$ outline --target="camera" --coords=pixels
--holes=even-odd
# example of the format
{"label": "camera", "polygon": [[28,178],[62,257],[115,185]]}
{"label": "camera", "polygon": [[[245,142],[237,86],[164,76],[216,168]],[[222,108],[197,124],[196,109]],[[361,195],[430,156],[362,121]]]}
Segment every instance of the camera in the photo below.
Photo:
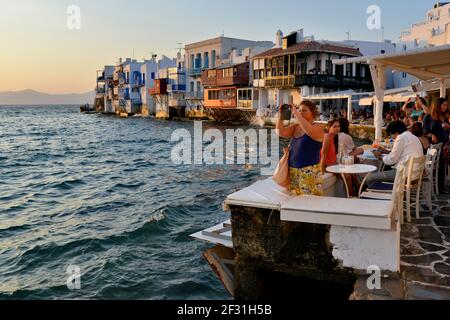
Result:
{"label": "camera", "polygon": [[280,107],[280,116],[281,120],[291,120],[292,115],[291,106],[286,104]]}

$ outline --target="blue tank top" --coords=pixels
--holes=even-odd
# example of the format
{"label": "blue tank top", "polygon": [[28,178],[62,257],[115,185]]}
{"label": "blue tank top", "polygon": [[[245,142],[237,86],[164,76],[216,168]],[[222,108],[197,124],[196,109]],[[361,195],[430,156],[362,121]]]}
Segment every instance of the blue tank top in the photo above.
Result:
{"label": "blue tank top", "polygon": [[307,167],[316,165],[320,163],[320,155],[322,147],[322,142],[319,142],[313,139],[306,134],[299,138],[292,138],[290,147],[289,164],[291,168],[301,169]]}

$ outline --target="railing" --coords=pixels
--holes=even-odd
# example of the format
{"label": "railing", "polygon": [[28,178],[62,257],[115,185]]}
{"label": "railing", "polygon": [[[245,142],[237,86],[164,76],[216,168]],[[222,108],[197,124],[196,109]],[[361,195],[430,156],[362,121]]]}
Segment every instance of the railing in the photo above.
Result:
{"label": "railing", "polygon": [[201,76],[202,72],[205,69],[203,68],[195,68],[193,69],[189,69],[188,71],[188,75],[192,77],[193,76]]}
{"label": "railing", "polygon": [[421,21],[423,22],[419,22],[411,25],[413,26],[411,27],[417,27],[427,24],[427,21]]}
{"label": "railing", "polygon": [[169,92],[180,91],[184,91],[182,92],[186,91],[186,85],[184,84],[171,84],[167,85],[167,91]]}
{"label": "railing", "polygon": [[252,110],[254,109],[253,102],[255,101],[251,100],[238,100],[237,105],[238,109],[245,109]]}
{"label": "railing", "polygon": [[356,87],[361,87],[365,88],[371,86],[371,81],[365,78],[359,77],[338,76],[332,75],[308,74],[310,75],[291,76],[268,78],[265,81],[264,87],[274,87],[279,88],[288,87],[290,88],[304,86],[330,87],[334,88],[343,87],[347,87],[351,88]]}
{"label": "railing", "polygon": [[187,98],[185,99],[198,100],[203,100],[204,98],[204,92],[186,92],[185,97]]}

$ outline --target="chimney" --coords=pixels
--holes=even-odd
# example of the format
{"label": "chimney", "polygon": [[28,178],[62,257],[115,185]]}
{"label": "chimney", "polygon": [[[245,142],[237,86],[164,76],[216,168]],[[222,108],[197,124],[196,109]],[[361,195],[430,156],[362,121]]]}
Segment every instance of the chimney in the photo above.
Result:
{"label": "chimney", "polygon": [[276,34],[276,38],[275,45],[276,48],[280,48],[282,47],[283,37],[284,36],[282,31],[280,30],[278,30]]}

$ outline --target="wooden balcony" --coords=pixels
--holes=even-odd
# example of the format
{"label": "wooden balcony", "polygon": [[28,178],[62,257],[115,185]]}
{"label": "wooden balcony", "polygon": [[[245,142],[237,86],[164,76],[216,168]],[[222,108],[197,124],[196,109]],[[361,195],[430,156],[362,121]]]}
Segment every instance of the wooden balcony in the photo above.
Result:
{"label": "wooden balcony", "polygon": [[149,94],[152,95],[162,95],[167,94],[167,80],[165,79],[156,79],[154,82],[154,87],[149,89]]}
{"label": "wooden balcony", "polygon": [[[366,78],[329,75],[310,74],[306,75],[266,78],[265,80],[264,87],[269,88],[292,88],[304,86],[316,87],[350,89],[354,88],[369,89],[373,88],[372,82]],[[260,84],[263,81],[259,80]]]}
{"label": "wooden balcony", "polygon": [[202,72],[202,76],[201,80],[204,87],[213,87],[236,86],[249,86],[249,63],[243,63],[243,64],[213,69],[209,69]]}

